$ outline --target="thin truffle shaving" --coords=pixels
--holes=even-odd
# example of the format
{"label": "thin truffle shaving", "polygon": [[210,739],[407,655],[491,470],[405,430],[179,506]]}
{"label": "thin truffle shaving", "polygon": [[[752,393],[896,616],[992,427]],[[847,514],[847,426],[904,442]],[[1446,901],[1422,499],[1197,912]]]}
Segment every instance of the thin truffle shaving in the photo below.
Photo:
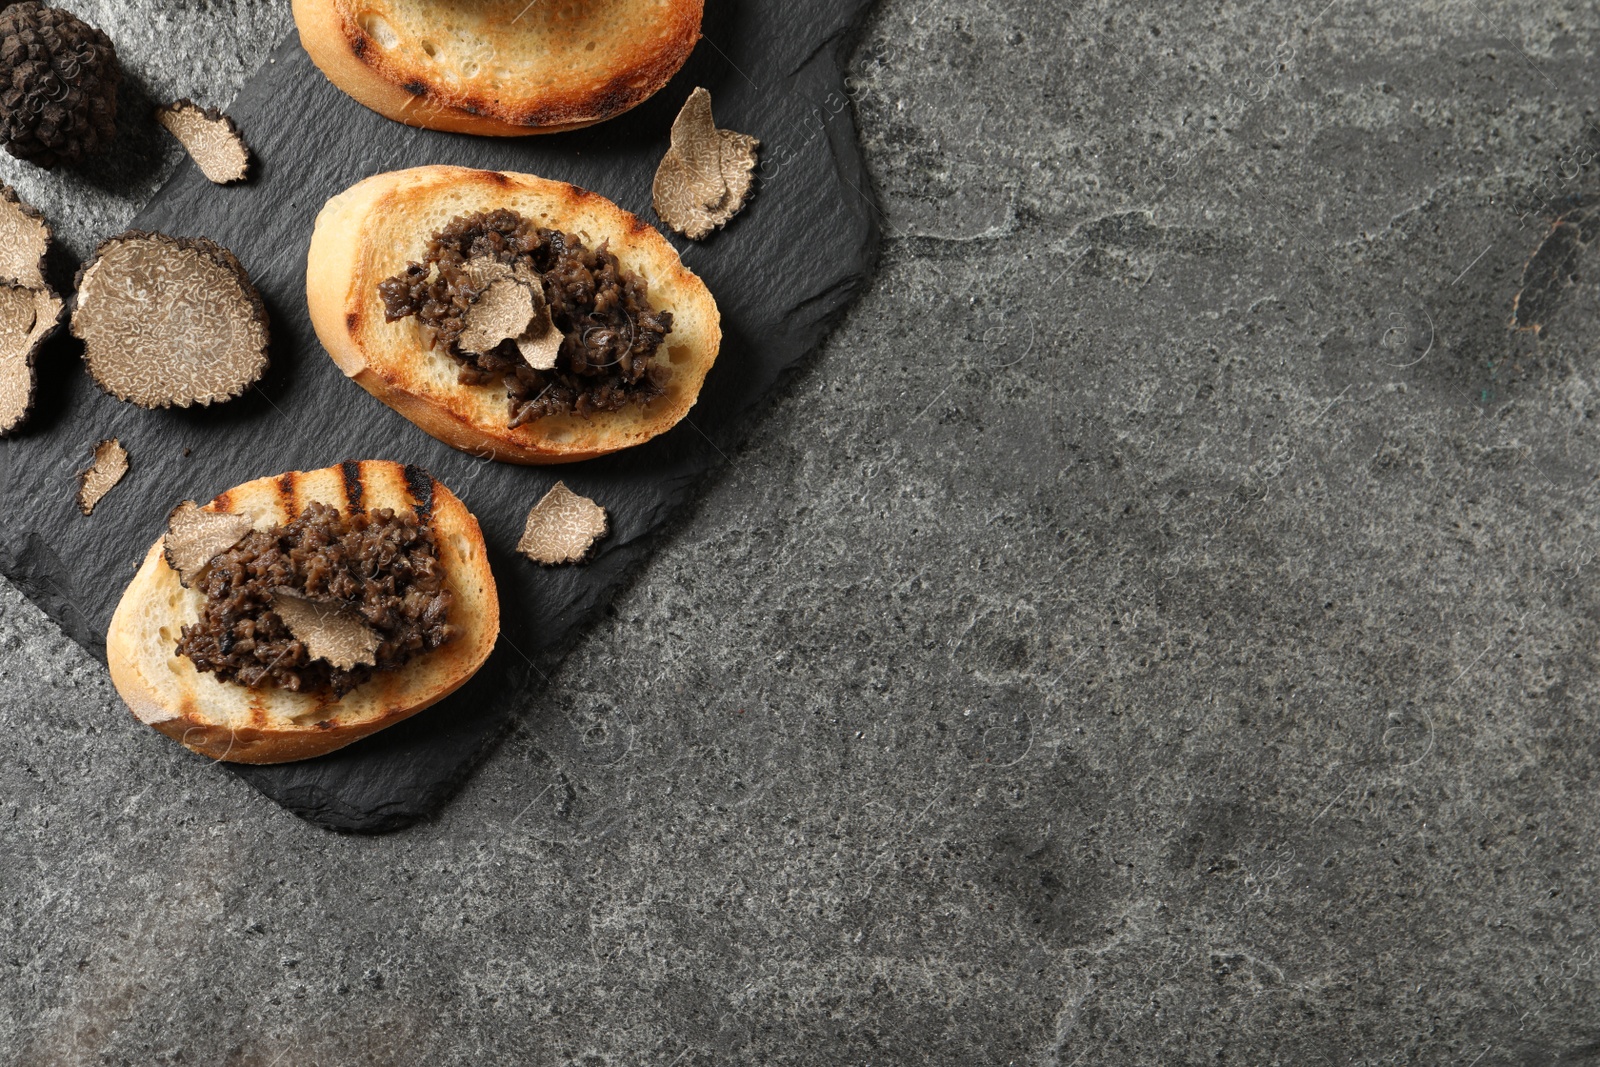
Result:
{"label": "thin truffle shaving", "polygon": [[80,473],[80,485],[78,501],[81,512],[86,516],[92,515],[96,507],[130,470],[129,455],[117,439],[99,441],[95,448],[91,467]]}
{"label": "thin truffle shaving", "polygon": [[[651,307],[646,281],[619,263],[604,243],[592,250],[576,235],[540,227],[509,209],[460,216],[433,237],[423,259],[378,285],[389,323],[413,316],[460,366],[459,381],[470,386],[503,382],[508,396],[508,423],[512,428],[547,415],[574,413],[583,416],[620,410],[628,404],[647,404],[663,393],[671,373],[670,362],[653,358],[673,324],[671,314]],[[473,333],[476,306],[494,286],[505,282],[508,269],[513,278],[537,279],[540,299],[534,299],[534,318],[516,325],[522,334],[502,337],[488,353],[467,350],[485,339]],[[538,304],[543,303],[555,336],[542,328]]]}
{"label": "thin truffle shaving", "polygon": [[528,329],[533,322],[535,310],[532,287],[508,275],[490,284],[469,307],[464,317],[464,329],[458,343],[462,351],[476,355],[490,353],[505,341],[513,341]]}
{"label": "thin truffle shaving", "polygon": [[43,273],[52,235],[49,225],[41,214],[22,201],[9,186],[0,183],[0,279],[11,281],[30,288],[42,288],[47,285]]}
{"label": "thin truffle shaving", "polygon": [[42,215],[21,200],[10,187],[0,184],[0,438],[18,429],[31,414],[36,393],[38,352],[59,327],[65,312],[64,303],[45,280],[44,268],[53,233]]}
{"label": "thin truffle shaving", "polygon": [[759,139],[715,126],[709,91],[696,87],[673,123],[669,150],[663,158],[653,182],[653,203],[658,216],[672,229],[693,240],[701,240],[724,225],[745,206],[752,194]]}
{"label": "thin truffle shaving", "polygon": [[[294,521],[251,532],[211,560],[197,587],[205,598],[197,622],[184,628],[176,649],[202,671],[244,686],[274,686],[297,692],[329,691],[337,698],[381,671],[394,670],[454,638],[455,630],[448,618],[452,604],[432,527],[408,512],[353,510],[347,515],[324,503],[311,503]],[[362,651],[364,639],[341,620],[356,620],[379,637],[369,656]],[[292,598],[314,603],[316,617],[328,619],[322,629]]]}
{"label": "thin truffle shaving", "polygon": [[212,559],[236,545],[252,528],[251,521],[246,517],[230,513],[205,510],[193,501],[185,500],[169,514],[167,531],[163,540],[163,554],[168,565],[179,574],[181,583],[187,588],[201,575]]}
{"label": "thin truffle shaving", "polygon": [[530,511],[517,550],[535,562],[550,565],[580,562],[586,558],[596,542],[608,532],[609,524],[607,512],[594,501],[571,491],[563,482],[558,482]]}
{"label": "thin truffle shaving", "polygon": [[32,289],[0,282],[0,437],[11,433],[24,423],[32,410],[36,391],[36,364],[39,350],[59,326],[64,313],[63,301],[47,288]]}
{"label": "thin truffle shaving", "polygon": [[251,159],[250,153],[237,126],[231,118],[214,108],[203,109],[191,100],[183,99],[156,110],[156,118],[183,146],[208,180],[216,184],[225,185],[243,181],[248,175]]}
{"label": "thin truffle shaving", "polygon": [[343,604],[319,602],[280,588],[273,593],[272,607],[295,639],[303,643],[309,658],[326,662],[337,671],[349,671],[358,666],[370,667],[376,664],[376,654],[383,638],[353,610]]}

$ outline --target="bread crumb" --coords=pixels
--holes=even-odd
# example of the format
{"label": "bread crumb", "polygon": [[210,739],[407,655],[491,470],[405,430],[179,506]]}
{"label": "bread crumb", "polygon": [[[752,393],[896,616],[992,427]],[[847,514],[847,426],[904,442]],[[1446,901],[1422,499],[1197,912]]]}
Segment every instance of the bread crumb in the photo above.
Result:
{"label": "bread crumb", "polygon": [[98,504],[122,479],[129,471],[129,455],[117,439],[106,439],[95,445],[92,467],[80,473],[79,508],[85,516],[91,515]]}
{"label": "bread crumb", "polygon": [[700,240],[724,225],[747,204],[752,192],[759,140],[745,134],[715,128],[709,91],[696,87],[673,123],[670,147],[659,167],[653,183],[653,201],[657,215],[673,230],[693,240]]}
{"label": "bread crumb", "polygon": [[558,482],[530,511],[517,550],[535,562],[550,565],[583,562],[596,542],[607,533],[609,526],[607,511],[592,500],[572,492],[563,482]]}

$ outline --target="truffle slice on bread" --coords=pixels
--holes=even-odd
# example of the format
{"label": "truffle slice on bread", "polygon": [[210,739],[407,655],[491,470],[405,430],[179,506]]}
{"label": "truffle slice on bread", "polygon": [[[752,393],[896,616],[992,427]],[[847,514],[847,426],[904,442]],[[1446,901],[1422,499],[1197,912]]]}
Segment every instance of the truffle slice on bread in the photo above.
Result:
{"label": "truffle slice on bread", "polygon": [[195,623],[205,596],[197,587],[186,589],[164,554],[163,538],[152,545],[114,613],[106,641],[112,681],[135,717],[194,751],[217,760],[257,764],[286,762],[322,755],[396,723],[437,702],[465,683],[486,662],[499,631],[499,602],[478,523],[458,498],[419,468],[386,461],[350,462],[319,470],[261,478],[222,493],[202,510],[243,516],[259,531],[290,521],[315,501],[347,512],[356,508],[410,511],[431,525],[453,603],[449,618],[456,632],[450,640],[391,671],[381,671],[337,700],[330,691],[298,692],[267,686],[251,688],[200,671],[175,649],[184,625]]}
{"label": "truffle slice on bread", "polygon": [[293,0],[293,11],[303,47],[334,85],[367,107],[401,123],[446,131],[495,136],[515,136],[575,129],[611,118],[638,105],[662,88],[683,65],[699,39],[704,0],[376,0]]}
{"label": "truffle slice on bread", "polygon": [[[311,320],[324,347],[347,376],[440,441],[483,457],[524,464],[555,464],[593,458],[642,443],[675,426],[693,406],[721,345],[720,319],[716,304],[703,282],[681,264],[677,252],[656,229],[597,194],[567,184],[527,175],[441,166],[430,166],[375,175],[327,202],[317,220],[308,258],[307,293]],[[645,280],[652,309],[671,313],[673,326],[652,358],[671,363],[664,393],[645,403],[588,415],[551,414],[511,427],[504,384],[463,384],[457,364],[414,317],[388,322],[379,284],[423,259],[432,237],[458,216],[506,208],[544,227],[574,233],[591,248],[605,244],[621,266]]]}

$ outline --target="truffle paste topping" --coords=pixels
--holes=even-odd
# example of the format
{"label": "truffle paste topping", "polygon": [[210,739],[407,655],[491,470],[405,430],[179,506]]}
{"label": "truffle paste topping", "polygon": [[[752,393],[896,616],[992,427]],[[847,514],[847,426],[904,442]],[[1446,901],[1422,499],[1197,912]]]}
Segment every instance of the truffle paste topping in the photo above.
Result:
{"label": "truffle paste topping", "polygon": [[451,640],[455,631],[447,619],[452,605],[433,529],[410,512],[352,510],[346,515],[328,504],[311,503],[292,522],[250,532],[211,560],[197,586],[205,598],[197,622],[184,627],[176,649],[202,671],[244,686],[275,686],[297,692],[328,689],[338,698],[380,671],[394,670]]}
{"label": "truffle paste topping", "polygon": [[[671,314],[650,306],[646,281],[620,264],[604,243],[592,250],[577,235],[537,226],[512,210],[498,209],[458,217],[431,239],[423,259],[378,285],[389,323],[413,316],[460,366],[458,379],[469,386],[503,382],[508,395],[508,422],[512,428],[547,415],[573,413],[584,417],[649,402],[662,394],[672,371],[669,362],[653,358],[673,324]],[[470,351],[495,339],[489,352]],[[522,317],[525,296],[532,307],[529,317]]]}

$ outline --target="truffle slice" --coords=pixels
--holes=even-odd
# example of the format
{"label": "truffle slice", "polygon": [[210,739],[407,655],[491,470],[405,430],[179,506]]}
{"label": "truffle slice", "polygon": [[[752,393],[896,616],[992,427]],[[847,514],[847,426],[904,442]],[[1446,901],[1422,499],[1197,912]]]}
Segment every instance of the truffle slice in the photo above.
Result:
{"label": "truffle slice", "polygon": [[180,238],[131,230],[102,244],[78,276],[78,305],[71,318],[72,334],[85,342],[87,368],[101,387],[116,397],[148,408],[205,405],[235,398],[262,376],[268,364],[269,327],[264,304],[235,255],[205,238]]}
{"label": "truffle slice", "polygon": [[169,514],[167,531],[163,540],[163,554],[168,565],[179,574],[181,584],[187,587],[203,573],[213,558],[230,549],[253,529],[249,518],[231,513],[207,511],[193,501],[185,500]]}
{"label": "truffle slice", "polygon": [[563,333],[554,324],[549,307],[544,298],[542,284],[536,282],[532,287],[534,310],[533,317],[516,342],[523,359],[532,368],[538,370],[550,370],[555,368],[557,358],[564,339]]}
{"label": "truffle slice", "polygon": [[286,589],[278,589],[273,592],[272,608],[295,638],[303,643],[311,659],[323,659],[338,670],[350,670],[357,666],[374,666],[381,636],[354,612],[341,605],[318,602]]}
{"label": "truffle slice", "polygon": [[542,330],[538,328],[539,319],[523,336],[517,338],[518,348],[524,360],[533,370],[551,370],[555,368],[557,359],[564,337],[561,331],[553,326],[547,306],[541,304],[544,326]]}
{"label": "truffle slice", "polygon": [[32,410],[36,389],[36,366],[38,354],[43,345],[57,330],[64,315],[64,303],[49,288],[29,288],[0,281],[0,437],[10,434],[24,423]]}
{"label": "truffle slice", "polygon": [[43,215],[22,201],[10,187],[0,183],[0,279],[9,280],[30,288],[46,288],[44,273],[46,255],[52,238],[52,232]]}
{"label": "truffle slice", "polygon": [[[462,266],[472,288],[480,292],[487,290],[497,280],[513,277],[517,273],[511,267],[489,256],[478,256],[467,260]],[[528,267],[519,263],[518,271],[524,274],[529,273]],[[436,274],[437,264],[430,269]]]}
{"label": "truffle slice", "polygon": [[121,480],[129,470],[129,455],[117,439],[106,439],[95,445],[92,467],[80,473],[81,484],[78,499],[79,508],[85,516],[91,515],[98,504]]}
{"label": "truffle slice", "polygon": [[531,288],[516,278],[508,276],[491,282],[467,310],[463,317],[464,327],[458,343],[462,351],[480,354],[489,353],[505,341],[515,339],[528,328],[534,318],[534,302]]}
{"label": "truffle slice", "polygon": [[247,177],[251,159],[250,152],[233,120],[214,108],[203,109],[189,99],[183,99],[156,110],[156,118],[183,146],[208,180],[216,184],[225,185],[242,181]]}
{"label": "truffle slice", "polygon": [[608,529],[608,517],[606,511],[592,500],[572,492],[562,481],[558,483],[530,510],[517,550],[532,560],[547,565],[581,562]]}
{"label": "truffle slice", "polygon": [[514,340],[523,358],[532,369],[553,370],[564,336],[554,325],[539,275],[520,262],[515,269],[485,257],[469,260],[465,266],[471,283],[482,291],[464,316],[465,327],[457,346],[464,352],[483,354],[490,352],[506,341]]}
{"label": "truffle slice", "polygon": [[700,240],[724,225],[746,205],[753,188],[753,172],[760,143],[756,138],[729,130],[717,130],[713,120],[710,94],[703,88],[695,88],[672,125],[670,147],[658,169],[652,186],[655,212],[672,229],[693,240]]}

